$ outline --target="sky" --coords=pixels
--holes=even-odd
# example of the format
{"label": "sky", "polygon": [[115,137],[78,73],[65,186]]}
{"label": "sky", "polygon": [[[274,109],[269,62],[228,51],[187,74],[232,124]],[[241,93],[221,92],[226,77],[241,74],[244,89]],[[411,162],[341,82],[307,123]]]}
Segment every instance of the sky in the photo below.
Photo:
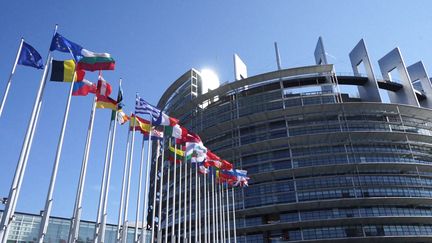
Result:
{"label": "sky", "polygon": [[[322,36],[329,63],[333,63],[337,72],[352,72],[348,57],[349,53],[362,37],[365,41],[376,73],[380,73],[376,62],[395,47],[399,46],[407,66],[422,59],[428,71],[432,66],[432,1],[404,1],[300,0],[274,0],[270,1],[248,0],[186,0],[78,1],[71,2],[48,0],[44,1],[1,1],[0,9],[0,96],[4,91],[21,37],[38,50],[45,61],[55,25],[59,25],[58,33],[94,52],[108,52],[116,59],[116,71],[103,71],[103,76],[113,85],[114,95],[117,91],[119,77],[123,79],[126,111],[133,111],[135,92],[152,104],[156,104],[166,88],[190,68],[215,70],[222,82],[234,80],[233,54],[237,53],[247,65],[249,76],[276,70],[274,42],[278,42],[283,68],[314,65],[313,53],[318,37]],[[42,109],[19,198],[17,211],[37,214],[44,206],[68,92],[68,84],[48,82],[44,93]],[[19,156],[42,71],[19,65],[16,70],[4,112],[0,120],[0,197],[7,197]],[[92,96],[82,97],[73,97],[55,191],[52,215],[70,218],[72,214],[91,107]],[[82,219],[95,221],[96,216],[110,114],[108,110],[97,110],[84,194]],[[118,127],[108,205],[108,223],[116,223],[121,189],[121,179],[125,154],[127,127]],[[141,141],[137,135],[131,192],[130,219],[134,222],[135,202]],[[68,55],[55,51],[54,58],[60,60],[69,59]],[[97,82],[97,73],[87,72],[86,79]]]}

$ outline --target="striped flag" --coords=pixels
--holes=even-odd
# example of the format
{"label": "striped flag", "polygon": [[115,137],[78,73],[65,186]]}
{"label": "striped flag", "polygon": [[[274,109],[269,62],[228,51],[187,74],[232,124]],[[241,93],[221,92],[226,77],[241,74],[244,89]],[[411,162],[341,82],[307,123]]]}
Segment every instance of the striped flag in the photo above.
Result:
{"label": "striped flag", "polygon": [[[161,115],[161,111],[159,109],[145,101],[145,100],[137,96],[136,99],[135,113],[138,114],[147,114],[151,116],[153,122],[156,122]],[[158,124],[153,124],[156,125]]]}
{"label": "striped flag", "polygon": [[112,92],[112,88],[110,84],[101,76],[99,76],[97,87],[97,95],[102,96],[108,97],[111,93]]}

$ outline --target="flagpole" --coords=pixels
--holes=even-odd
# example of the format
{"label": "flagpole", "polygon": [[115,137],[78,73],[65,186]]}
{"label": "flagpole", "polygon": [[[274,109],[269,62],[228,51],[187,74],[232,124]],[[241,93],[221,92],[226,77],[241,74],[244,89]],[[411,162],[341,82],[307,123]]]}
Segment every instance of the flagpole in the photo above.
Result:
{"label": "flagpole", "polygon": [[[218,191],[219,186],[217,185],[213,185],[215,193],[215,207],[216,225],[216,232],[215,230],[216,236],[216,242],[220,242],[222,241],[222,237],[220,237],[220,223],[221,221],[219,211],[219,198]],[[215,180],[215,184],[217,184],[217,180]]]}
{"label": "flagpole", "polygon": [[222,184],[221,182],[219,185],[219,203],[221,216],[221,224],[222,228],[221,232],[222,236],[222,242],[224,243],[226,242],[225,233],[225,217],[224,213],[225,213],[223,202]]}
{"label": "flagpole", "polygon": [[204,218],[204,241],[205,243],[209,242],[206,240],[208,239],[207,234],[207,191],[206,174],[204,174],[203,182],[204,186]]}
{"label": "flagpole", "polygon": [[[123,218],[123,214],[124,198],[125,194],[126,180],[128,168],[128,161],[130,146],[130,137],[131,131],[129,127],[128,131],[126,149],[123,174],[122,186],[120,202],[119,211],[118,221],[117,228],[117,232],[116,241],[119,242],[121,241],[121,230]],[[133,131],[131,132],[134,132],[135,125],[135,121],[133,125]]]}
{"label": "flagpole", "polygon": [[194,214],[195,218],[195,242],[199,243],[198,238],[198,168],[196,162],[195,165],[195,210]]}
{"label": "flagpole", "polygon": [[24,38],[21,38],[21,39],[18,50],[16,56],[15,61],[12,67],[11,73],[10,73],[8,81],[4,93],[1,104],[0,105],[0,117],[2,116],[2,112],[4,108],[8,94],[11,84],[13,76],[15,72],[16,67],[21,53],[24,40]]}
{"label": "flagpole", "polygon": [[[174,166],[173,175],[173,179],[174,183],[173,188],[173,192],[172,211],[172,223],[171,238],[171,242],[176,242],[175,239],[176,235],[175,234],[176,210],[176,174],[177,168],[176,164],[177,156],[177,146],[175,143],[174,147],[174,151],[175,151],[174,155],[174,159],[173,168]],[[171,140],[170,138],[170,144],[171,142],[172,138]]]}
{"label": "flagpole", "polygon": [[[192,190],[192,176],[193,172],[192,168],[192,164],[189,164],[189,224],[188,222],[189,228],[189,243],[192,243]],[[185,157],[186,159],[186,155],[185,153]]]}
{"label": "flagpole", "polygon": [[232,204],[233,220],[233,229],[234,243],[237,243],[236,226],[236,222],[235,207],[236,203],[235,202],[235,197],[234,188],[232,188]]}
{"label": "flagpole", "polygon": [[144,160],[145,152],[144,154],[145,142],[145,138],[143,134],[141,150],[140,164],[139,171],[138,188],[138,192],[136,208],[135,223],[134,242],[138,242],[138,229],[139,217],[141,202],[141,193],[142,183]]}
{"label": "flagpole", "polygon": [[198,242],[201,242],[201,178],[198,174]]}
{"label": "flagpole", "polygon": [[[107,218],[107,207],[109,190],[111,173],[112,164],[114,149],[116,133],[117,123],[115,120],[113,130],[111,144],[109,160],[107,177],[105,190],[104,197],[102,213],[102,218],[101,222],[100,231],[99,243],[101,243],[105,242],[105,233]],[[113,119],[116,119],[118,111],[115,112],[115,118]],[[120,80],[120,86],[121,84],[121,78]]]}
{"label": "flagpole", "polygon": [[170,188],[170,169],[171,165],[172,164],[168,163],[167,174],[167,186],[166,206],[165,223],[165,243],[168,243],[168,232],[169,212]]}
{"label": "flagpole", "polygon": [[135,121],[134,119],[134,123],[132,137],[130,147],[130,152],[128,162],[127,182],[126,184],[125,199],[124,210],[123,208],[124,213],[122,231],[121,242],[127,243],[128,223],[128,213],[129,203],[130,189],[131,179],[133,160],[134,150],[135,130]]}
{"label": "flagpole", "polygon": [[179,166],[179,194],[178,192],[179,198],[178,214],[178,218],[177,233],[178,243],[181,243],[181,214],[182,196],[182,172],[183,162],[182,160]]}
{"label": "flagpole", "polygon": [[214,175],[213,170],[211,175],[212,193],[212,228],[213,232],[212,236],[213,242],[218,242],[219,240],[216,233],[216,229],[217,229],[216,225],[217,221],[215,217],[216,217],[216,213],[215,196],[215,186]]}
{"label": "flagpole", "polygon": [[[150,172],[152,153],[152,142],[151,138],[152,134],[152,119],[150,119],[150,126],[149,137],[147,145],[148,145],[147,152],[147,157],[146,170],[145,179],[144,196],[143,215],[141,233],[141,243],[145,243],[145,234],[147,230],[147,222],[148,212],[149,186]],[[157,158],[156,160],[156,164],[155,168],[157,169]]]}
{"label": "flagpole", "polygon": [[103,173],[101,183],[99,202],[96,221],[95,224],[95,230],[93,242],[96,243],[100,241],[99,239],[100,233],[100,226],[102,215],[102,209],[104,202],[105,198],[104,198],[106,183],[106,178],[108,170],[109,157],[110,147],[112,136],[113,121],[111,118],[109,125],[109,127],[107,141],[105,154],[104,165]]}
{"label": "flagpole", "polygon": [[164,159],[165,149],[164,138],[161,143],[162,148],[161,149],[162,154],[161,155],[161,170],[160,168],[161,174],[160,178],[159,195],[159,199],[158,218],[158,225],[157,242],[160,243],[162,242],[162,219],[163,193],[163,189],[164,169]]}
{"label": "flagpole", "polygon": [[92,133],[94,122],[95,117],[96,101],[96,96],[94,96],[93,103],[89,123],[84,153],[82,162],[80,175],[75,202],[74,210],[73,212],[73,216],[71,220],[71,225],[69,233],[69,237],[68,242],[73,243],[78,240],[79,228],[81,214],[82,208],[82,200],[85,182],[89,155],[90,147],[91,147]]}
{"label": "flagpole", "polygon": [[55,186],[57,175],[60,160],[62,151],[64,136],[67,124],[70,106],[73,88],[75,82],[76,74],[74,70],[73,78],[71,83],[64,113],[63,122],[61,130],[57,147],[56,155],[52,171],[51,176],[50,182],[42,218],[39,231],[39,243],[43,243],[48,228],[49,220],[51,214],[53,201],[53,194]]}
{"label": "flagpole", "polygon": [[227,182],[225,190],[226,194],[226,202],[227,218],[227,237],[228,243],[231,243],[230,232],[230,223],[229,206],[229,191],[228,184]]}
{"label": "flagpole", "polygon": [[[157,185],[157,180],[159,167],[160,147],[160,141],[157,141],[157,147],[155,163],[154,177],[154,181],[153,185],[154,189],[153,191],[152,216],[151,236],[151,242],[154,243],[155,225],[155,220],[156,212],[155,214],[156,209],[156,205]],[[163,142],[163,137],[162,140]],[[159,196],[161,195],[160,193]]]}
{"label": "flagpole", "polygon": [[183,233],[184,243],[186,243],[188,239],[187,234],[187,198],[188,192],[187,187],[188,169],[186,157],[185,155],[183,160],[184,166],[184,172],[185,170],[184,177],[184,213],[183,228],[184,226]]}
{"label": "flagpole", "polygon": [[[44,68],[43,74],[40,81],[39,86],[28,125],[25,137],[23,143],[20,155],[15,172],[12,184],[9,193],[8,198],[2,218],[0,224],[0,239],[2,242],[6,242],[8,237],[9,225],[13,220],[13,216],[15,212],[15,209],[21,186],[27,164],[27,160],[31,145],[38,119],[40,111],[42,100],[43,95],[46,83],[48,70],[51,60],[51,51],[48,51],[46,62]],[[56,34],[58,26],[56,24],[53,36]]]}

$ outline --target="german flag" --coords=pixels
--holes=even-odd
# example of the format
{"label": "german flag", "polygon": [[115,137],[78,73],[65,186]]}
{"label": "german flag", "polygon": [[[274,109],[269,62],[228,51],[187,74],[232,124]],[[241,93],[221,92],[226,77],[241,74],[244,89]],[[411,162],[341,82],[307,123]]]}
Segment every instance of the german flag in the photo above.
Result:
{"label": "german flag", "polygon": [[105,109],[117,110],[117,101],[109,97],[103,96],[98,95],[97,98],[96,108]]}
{"label": "german flag", "polygon": [[[73,60],[67,60],[61,61],[53,60],[52,63],[51,73],[51,77],[50,79],[51,81],[64,82],[72,82],[73,77],[75,69],[75,61]],[[76,74],[75,81],[82,81],[84,77],[85,73],[83,70],[76,70]]]}

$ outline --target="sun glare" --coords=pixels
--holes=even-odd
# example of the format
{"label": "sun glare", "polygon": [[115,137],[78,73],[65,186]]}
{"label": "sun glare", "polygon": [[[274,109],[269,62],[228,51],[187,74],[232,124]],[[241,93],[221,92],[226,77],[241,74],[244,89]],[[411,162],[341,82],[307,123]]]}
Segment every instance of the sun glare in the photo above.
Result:
{"label": "sun glare", "polygon": [[219,87],[220,81],[219,83],[219,79],[216,73],[213,71],[209,69],[203,69],[202,71],[201,69],[201,74],[203,86],[203,92],[207,92],[209,90],[213,90]]}

